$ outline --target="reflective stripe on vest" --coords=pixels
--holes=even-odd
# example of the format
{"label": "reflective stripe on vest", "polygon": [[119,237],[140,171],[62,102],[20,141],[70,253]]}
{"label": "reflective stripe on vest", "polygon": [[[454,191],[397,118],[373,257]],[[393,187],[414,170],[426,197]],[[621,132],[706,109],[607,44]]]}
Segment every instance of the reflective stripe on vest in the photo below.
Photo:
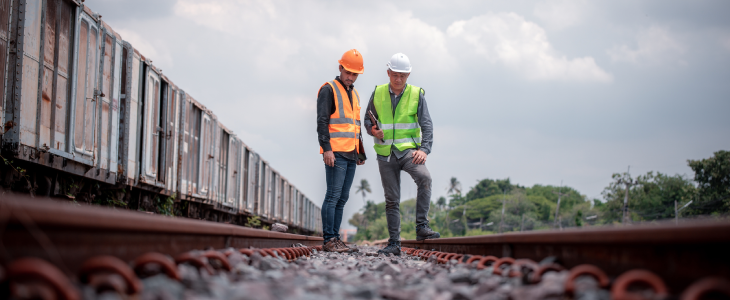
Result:
{"label": "reflective stripe on vest", "polygon": [[[334,103],[336,108],[334,112],[330,117],[328,129],[329,129],[330,143],[333,152],[349,152],[355,150],[359,152],[360,128],[360,99],[357,90],[353,89],[352,94],[354,98],[351,105],[345,88],[336,80],[333,80],[322,85],[320,89],[326,85],[330,85],[334,93]],[[324,150],[320,147],[320,155]]]}
{"label": "reflective stripe on vest", "polygon": [[390,147],[394,146],[400,151],[408,149],[415,148],[421,144],[421,138],[420,127],[418,123],[417,112],[420,97],[421,89],[415,86],[407,85],[396,108],[395,113],[392,110],[392,106],[389,88],[388,84],[376,86],[373,103],[378,114],[378,126],[384,132],[384,137],[383,141],[374,137],[374,147],[377,153],[382,156],[390,156]]}

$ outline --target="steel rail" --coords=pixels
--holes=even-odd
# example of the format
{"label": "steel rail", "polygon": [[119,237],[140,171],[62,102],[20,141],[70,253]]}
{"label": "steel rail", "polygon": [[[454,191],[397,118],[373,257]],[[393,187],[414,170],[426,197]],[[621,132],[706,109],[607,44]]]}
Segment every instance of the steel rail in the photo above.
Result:
{"label": "steel rail", "polygon": [[627,271],[638,268],[649,270],[661,276],[666,282],[672,292],[679,292],[700,277],[712,276],[730,278],[730,222],[722,221],[708,221],[674,225],[639,225],[605,228],[572,229],[561,231],[537,231],[499,234],[486,236],[445,238],[421,241],[405,240],[401,242],[403,247],[459,254],[504,257],[510,257],[540,261],[547,257],[554,257],[564,266],[570,268],[584,264],[594,264],[605,271],[608,276],[615,277]]}
{"label": "steel rail", "polygon": [[0,200],[0,262],[5,266],[13,260],[23,257],[35,257],[47,260],[62,267],[65,272],[76,273],[86,259],[100,255],[110,255],[125,261],[130,261],[143,254],[153,252],[174,256],[194,249],[253,248],[278,248],[289,247],[293,244],[301,244],[305,246],[321,246],[323,238],[269,231],[219,223],[183,218],[168,217],[133,211],[39,199],[32,199],[27,196],[15,196],[1,195]]}

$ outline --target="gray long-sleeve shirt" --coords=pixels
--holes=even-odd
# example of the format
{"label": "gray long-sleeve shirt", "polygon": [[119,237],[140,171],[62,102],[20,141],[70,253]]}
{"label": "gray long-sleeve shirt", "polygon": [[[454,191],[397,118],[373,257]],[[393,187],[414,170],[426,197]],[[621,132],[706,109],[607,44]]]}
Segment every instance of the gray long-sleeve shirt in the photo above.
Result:
{"label": "gray long-sleeve shirt", "polygon": [[[433,142],[433,127],[432,120],[430,116],[425,98],[425,92],[423,93],[419,93],[419,103],[417,111],[418,122],[421,129],[421,144],[420,149],[427,154],[430,154]],[[367,133],[372,136],[372,128],[373,124],[367,114],[367,111],[372,111],[373,115],[378,119],[378,113],[375,108],[373,103],[375,91],[372,92],[364,119],[364,123]],[[393,113],[395,113],[396,108],[405,90],[405,87],[398,96],[391,90],[389,85],[389,89]],[[399,159],[406,155],[411,150],[399,151],[395,146],[391,146],[391,155],[395,155]],[[378,155],[377,158],[384,161],[388,160],[390,156],[384,156]]]}

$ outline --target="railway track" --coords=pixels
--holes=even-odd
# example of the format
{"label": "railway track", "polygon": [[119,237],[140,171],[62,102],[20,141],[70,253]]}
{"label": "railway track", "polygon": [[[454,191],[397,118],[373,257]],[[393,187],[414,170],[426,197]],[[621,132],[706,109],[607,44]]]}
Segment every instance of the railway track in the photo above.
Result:
{"label": "railway track", "polygon": [[[18,197],[3,196],[0,206],[0,297],[56,299],[93,299],[111,292],[144,299],[208,298],[227,299],[315,299],[319,298],[416,299],[430,298],[439,299],[702,299],[706,296],[730,298],[730,222],[695,223],[676,226],[647,226],[519,233],[474,237],[448,238],[420,242],[407,240],[402,242],[404,255],[400,257],[387,257],[373,253],[377,248],[360,247],[360,252],[337,254],[321,252],[322,238],[253,229],[205,221],[166,217],[137,212]],[[714,289],[714,294],[702,292]]]}

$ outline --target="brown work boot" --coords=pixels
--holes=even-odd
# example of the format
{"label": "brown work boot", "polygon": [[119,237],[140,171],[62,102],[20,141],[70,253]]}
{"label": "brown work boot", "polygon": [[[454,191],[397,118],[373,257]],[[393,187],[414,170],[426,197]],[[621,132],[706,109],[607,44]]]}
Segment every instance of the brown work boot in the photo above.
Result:
{"label": "brown work boot", "polygon": [[324,244],[323,249],[326,252],[335,252],[340,253],[348,251],[348,249],[346,248],[342,248],[339,244],[337,239],[333,238],[328,241],[328,242]]}
{"label": "brown work boot", "polygon": [[349,246],[341,240],[337,238],[336,239],[340,246],[340,248],[344,248],[347,249],[348,252],[359,252],[359,249],[355,246],[356,247],[351,247]]}

